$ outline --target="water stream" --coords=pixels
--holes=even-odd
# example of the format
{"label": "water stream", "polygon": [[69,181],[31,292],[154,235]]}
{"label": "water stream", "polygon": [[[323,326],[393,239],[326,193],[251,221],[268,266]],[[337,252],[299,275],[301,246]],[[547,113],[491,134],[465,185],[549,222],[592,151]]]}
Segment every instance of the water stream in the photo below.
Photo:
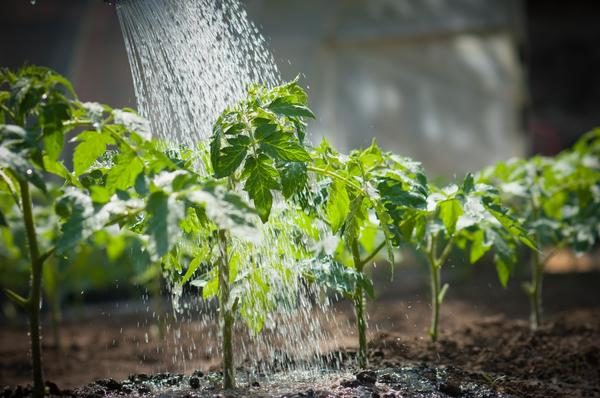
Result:
{"label": "water stream", "polygon": [[[148,119],[157,135],[171,145],[196,146],[210,136],[213,122],[223,110],[245,96],[248,83],[259,83],[272,87],[280,82],[280,75],[264,39],[249,18],[242,4],[237,0],[125,0],[118,3],[117,8],[133,76],[136,96],[140,113]],[[286,226],[285,207],[281,200],[275,204],[272,218],[280,227],[272,227],[273,222],[263,227],[260,240],[257,244],[244,248],[244,258],[255,258],[263,276],[271,286],[270,297],[276,305],[266,318],[264,331],[255,336],[246,329],[238,332],[235,344],[240,353],[237,361],[258,374],[272,370],[317,370],[323,366],[323,353],[335,346],[336,328],[341,327],[328,309],[329,299],[314,287],[308,287],[302,282],[292,255],[287,255],[281,245],[294,228]],[[218,353],[215,334],[216,314],[213,303],[183,297],[182,313],[176,315],[180,322],[195,322],[199,324],[198,346],[178,348],[173,361],[183,362],[201,352]],[[167,344],[178,344],[176,339]],[[237,327],[244,329],[241,321]]]}

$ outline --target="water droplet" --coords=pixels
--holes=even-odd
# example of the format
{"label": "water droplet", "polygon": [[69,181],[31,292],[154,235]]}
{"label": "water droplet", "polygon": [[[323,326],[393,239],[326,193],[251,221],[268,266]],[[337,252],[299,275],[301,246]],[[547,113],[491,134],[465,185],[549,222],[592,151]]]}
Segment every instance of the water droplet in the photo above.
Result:
{"label": "water droplet", "polygon": [[26,174],[28,175],[32,175],[33,173],[32,169],[27,169]]}

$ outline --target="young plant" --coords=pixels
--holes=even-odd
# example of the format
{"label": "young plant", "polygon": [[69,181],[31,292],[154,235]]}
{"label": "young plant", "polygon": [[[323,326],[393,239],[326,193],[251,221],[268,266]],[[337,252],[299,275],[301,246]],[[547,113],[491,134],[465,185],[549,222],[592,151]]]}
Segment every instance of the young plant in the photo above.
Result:
{"label": "young plant", "polygon": [[[106,232],[110,231],[111,244],[108,250],[115,256],[126,247],[120,236],[134,237],[148,254],[149,261],[160,261],[176,244],[186,215],[191,212],[218,225],[223,230],[253,228],[251,217],[254,213],[238,195],[227,192],[226,188],[190,170],[189,163],[161,150],[159,144],[148,139],[147,122],[130,111],[114,110],[98,104],[77,102],[68,81],[46,68],[28,67],[18,72],[2,71],[0,79],[0,188],[2,203],[0,215],[0,227],[11,228],[4,211],[20,213],[27,238],[31,276],[30,292],[26,298],[11,290],[6,290],[8,297],[27,312],[29,318],[35,398],[44,395],[39,320],[43,266],[53,255],[66,256],[80,244],[102,237],[106,240]],[[47,197],[44,213],[54,213],[48,220],[57,220],[56,230],[61,231],[49,240],[40,240],[40,231],[50,226],[36,223],[32,189],[36,189]],[[76,144],[72,157],[73,171],[68,170],[59,159],[68,133]],[[49,190],[46,181],[50,173],[63,184],[57,190]],[[12,201],[12,206],[3,201]]]}
{"label": "young plant", "polygon": [[[288,199],[303,189],[307,180],[307,162],[311,159],[303,144],[305,133],[304,117],[315,117],[307,106],[307,95],[295,80],[284,85],[270,89],[260,86],[250,86],[247,98],[224,112],[215,123],[210,141],[210,159],[215,178],[226,179],[229,188],[235,191],[242,190],[247,193],[264,224],[268,221],[273,205],[274,193],[279,193]],[[235,244],[226,231],[220,230],[215,232],[218,245],[217,270],[212,279],[216,282],[219,307],[223,362],[224,388],[235,387],[232,334],[235,313],[239,309],[240,297],[232,298],[232,283],[235,279],[241,257],[235,253]],[[256,278],[254,285],[261,285],[259,275],[252,273],[249,277]],[[254,259],[243,259],[253,263]],[[205,292],[216,292],[205,288]]]}
{"label": "young plant", "polygon": [[441,271],[453,250],[457,248],[467,252],[471,263],[476,263],[492,246],[495,250],[494,260],[500,281],[505,285],[516,260],[514,240],[519,240],[535,250],[535,245],[529,238],[526,232],[500,203],[497,193],[491,186],[475,183],[472,175],[468,173],[461,186],[451,185],[439,190],[430,184],[425,206],[412,212],[408,217],[400,211],[401,219],[395,211],[391,213],[397,227],[395,232],[418,248],[424,256],[429,266],[432,308],[432,318],[429,334],[433,342],[437,341],[439,333],[439,320],[440,308],[449,286],[441,283]]}
{"label": "young plant", "polygon": [[579,253],[589,250],[598,240],[599,232],[597,226],[599,222],[600,196],[600,129],[585,135],[572,149],[564,151],[553,158],[537,156],[527,160],[514,159],[510,161],[500,163],[482,172],[479,179],[497,186],[505,202],[517,216],[523,220],[524,225],[541,251],[531,250],[531,281],[524,284],[524,290],[529,297],[531,310],[530,321],[531,329],[536,330],[540,325],[542,318],[542,290],[543,274],[547,263],[559,249],[569,247]]}
{"label": "young plant", "polygon": [[[40,308],[42,300],[41,290],[44,265],[51,256],[61,251],[59,244],[64,235],[42,247],[41,232],[49,225],[39,225],[35,217],[36,211],[32,196],[34,189],[46,196],[46,204],[58,212],[62,198],[69,194],[85,196],[73,183],[68,171],[59,160],[66,136],[78,125],[72,121],[79,105],[73,98],[74,94],[70,85],[64,78],[45,68],[28,67],[16,73],[4,69],[0,74],[0,186],[3,199],[13,204],[4,203],[2,208],[19,214],[24,228],[28,246],[31,278],[29,293],[26,298],[11,290],[6,289],[7,296],[26,312],[29,317],[34,390],[34,396],[41,397],[44,393],[40,339]],[[66,184],[58,189],[49,189],[46,179],[48,174],[54,174]],[[11,227],[4,212],[0,212],[0,226]],[[81,236],[71,236],[70,241],[73,245],[82,240]],[[54,220],[59,219],[47,208],[44,213]]]}
{"label": "young plant", "polygon": [[[394,242],[388,204],[401,202],[407,213],[425,199],[426,179],[419,164],[381,151],[374,141],[370,147],[363,150],[352,151],[349,156],[339,154],[324,140],[313,154],[313,162],[307,169],[316,175],[324,200],[323,217],[329,225],[331,234],[341,237],[336,251],[334,262],[330,263],[322,258],[315,263],[316,269],[312,271],[316,280],[339,291],[352,300],[356,316],[358,343],[358,365],[363,368],[367,366],[367,328],[365,304],[367,295],[373,298],[373,285],[364,272],[365,266],[371,262],[383,248],[387,247],[388,259],[393,266],[394,259],[393,248]],[[395,188],[409,194],[402,196],[395,196]]]}

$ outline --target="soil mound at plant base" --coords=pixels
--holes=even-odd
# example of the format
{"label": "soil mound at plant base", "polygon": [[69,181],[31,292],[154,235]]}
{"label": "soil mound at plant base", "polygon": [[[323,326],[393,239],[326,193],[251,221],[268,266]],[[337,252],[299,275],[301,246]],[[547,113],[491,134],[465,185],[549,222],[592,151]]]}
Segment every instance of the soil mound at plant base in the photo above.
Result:
{"label": "soil mound at plant base", "polygon": [[522,397],[600,397],[600,308],[561,314],[543,325],[534,333],[530,331],[528,321],[506,320],[502,317],[487,318],[466,327],[460,328],[442,336],[438,343],[433,344],[426,339],[396,337],[388,334],[379,334],[371,344],[370,366],[376,367],[396,366],[408,360],[454,366],[469,372],[475,372],[488,381],[496,390]]}

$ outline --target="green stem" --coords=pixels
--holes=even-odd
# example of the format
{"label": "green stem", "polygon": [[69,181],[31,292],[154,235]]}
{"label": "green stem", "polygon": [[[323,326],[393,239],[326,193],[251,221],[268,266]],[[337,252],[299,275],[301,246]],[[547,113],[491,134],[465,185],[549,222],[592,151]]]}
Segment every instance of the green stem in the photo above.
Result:
{"label": "green stem", "polygon": [[385,247],[386,243],[385,239],[380,245],[376,247],[374,251],[368,256],[364,259],[359,262],[361,269],[368,263]]}
{"label": "green stem", "polygon": [[454,242],[455,237],[451,236],[438,258],[437,253],[437,235],[430,237],[425,253],[430,267],[430,284],[431,290],[432,316],[430,329],[429,333],[432,341],[436,342],[439,335],[439,317],[442,300],[449,285],[445,285],[442,289],[441,282],[441,269],[447,260],[451,252]]}
{"label": "green stem", "polygon": [[314,166],[308,165],[307,170],[315,173],[330,177],[336,179],[341,182],[345,183],[349,187],[353,188],[362,193],[367,197],[369,197],[368,193],[364,190],[362,186],[356,182],[339,174],[334,171],[327,169],[321,168]]}
{"label": "green stem", "polygon": [[[355,309],[358,335],[358,341],[359,345],[357,358],[359,368],[366,368],[368,362],[367,349],[367,341],[366,332],[367,326],[365,312],[366,299],[364,290],[361,285],[357,284],[354,296],[354,305]],[[363,266],[361,263],[357,239],[352,241],[352,254],[354,263],[358,272],[363,273]]]}
{"label": "green stem", "polygon": [[542,316],[542,286],[544,266],[544,262],[541,261],[539,252],[533,250],[532,254],[531,267],[532,279],[529,292],[531,309],[530,324],[531,329],[535,331],[539,328]]}
{"label": "green stem", "polygon": [[42,263],[40,260],[39,250],[32,210],[32,204],[28,182],[20,181],[20,185],[22,205],[25,228],[27,236],[32,268],[31,271],[31,277],[30,294],[28,298],[28,312],[29,318],[31,347],[33,374],[33,394],[34,398],[41,398],[44,394],[44,385],[42,368],[39,317],[41,297]]}
{"label": "green stem", "polygon": [[431,299],[432,305],[432,313],[431,324],[429,333],[432,341],[434,342],[437,341],[439,330],[439,325],[440,297],[441,286],[440,281],[440,267],[434,262],[431,260],[429,261],[430,271]]}
{"label": "green stem", "polygon": [[234,319],[232,311],[229,307],[230,295],[230,286],[229,282],[230,272],[227,242],[227,236],[225,231],[219,230],[219,237],[220,256],[219,267],[219,299],[220,321],[222,344],[223,388],[228,389],[235,388],[235,372],[233,354],[233,323]]}

